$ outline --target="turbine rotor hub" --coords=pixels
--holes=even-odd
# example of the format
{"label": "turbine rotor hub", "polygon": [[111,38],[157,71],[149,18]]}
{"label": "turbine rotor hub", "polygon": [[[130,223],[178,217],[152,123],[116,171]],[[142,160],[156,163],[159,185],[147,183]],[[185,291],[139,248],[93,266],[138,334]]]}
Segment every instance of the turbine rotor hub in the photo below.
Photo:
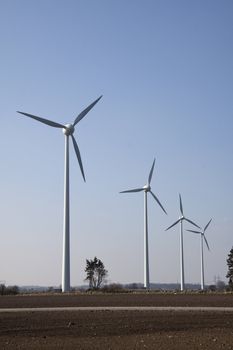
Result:
{"label": "turbine rotor hub", "polygon": [[143,188],[145,192],[148,192],[152,189],[151,188],[149,184],[145,184],[147,185],[143,186]]}
{"label": "turbine rotor hub", "polygon": [[75,129],[74,130],[74,126],[71,124],[67,124],[66,124],[64,129],[63,127],[63,131],[64,135],[69,136],[73,134]]}

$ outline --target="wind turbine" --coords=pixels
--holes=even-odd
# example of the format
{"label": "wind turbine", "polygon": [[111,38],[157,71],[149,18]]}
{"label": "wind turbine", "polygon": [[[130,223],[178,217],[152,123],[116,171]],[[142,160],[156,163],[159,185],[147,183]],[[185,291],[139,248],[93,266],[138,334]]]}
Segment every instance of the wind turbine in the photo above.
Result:
{"label": "wind turbine", "polygon": [[147,201],[147,193],[149,192],[159,205],[163,211],[167,214],[167,213],[163,207],[159,200],[156,196],[151,190],[151,186],[150,186],[154,168],[155,163],[155,159],[154,159],[149,175],[147,184],[140,188],[129,190],[119,192],[122,193],[128,193],[139,192],[144,191],[144,287],[147,289],[151,288],[150,287],[149,274],[149,262],[148,241],[148,220]]}
{"label": "wind turbine", "polygon": [[180,273],[181,283],[180,288],[182,292],[184,289],[184,263],[183,244],[183,221],[186,221],[199,228],[200,228],[199,226],[189,219],[184,216],[181,196],[179,193],[180,212],[180,216],[178,220],[166,229],[166,231],[168,230],[177,224],[180,223]]}
{"label": "wind turbine", "polygon": [[62,292],[66,292],[70,290],[70,226],[69,193],[69,137],[71,137],[76,155],[78,160],[83,179],[85,182],[85,177],[79,148],[73,134],[75,130],[75,127],[94,106],[101,98],[101,96],[97,99],[86,108],[77,116],[72,124],[62,124],[46,119],[30,114],[18,111],[17,112],[31,118],[50,126],[63,129],[63,133],[65,136],[65,154],[64,177],[64,208],[63,231],[63,248],[62,271]]}
{"label": "wind turbine", "polygon": [[203,248],[203,238],[204,240],[209,251],[210,251],[210,249],[207,240],[205,236],[205,233],[209,225],[212,220],[211,218],[210,220],[207,224],[204,229],[201,229],[201,231],[189,230],[186,231],[192,232],[196,234],[200,234],[200,245],[201,263],[201,290],[204,290],[204,265]]}

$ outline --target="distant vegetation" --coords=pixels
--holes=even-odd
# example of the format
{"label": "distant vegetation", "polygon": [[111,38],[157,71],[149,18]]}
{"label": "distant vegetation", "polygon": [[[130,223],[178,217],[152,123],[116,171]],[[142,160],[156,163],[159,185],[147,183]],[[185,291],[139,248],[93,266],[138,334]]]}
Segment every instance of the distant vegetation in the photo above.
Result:
{"label": "distant vegetation", "polygon": [[17,286],[10,286],[6,287],[5,284],[0,284],[0,295],[14,295],[19,294],[19,287]]}
{"label": "distant vegetation", "polygon": [[233,291],[233,247],[232,247],[229,254],[228,255],[227,263],[228,267],[228,271],[226,276],[229,280],[228,285],[229,283],[229,289]]}
{"label": "distant vegetation", "polygon": [[[144,293],[173,294],[171,293],[177,294],[182,293],[186,294],[221,293],[232,292],[232,289],[221,280],[217,280],[215,284],[207,286],[204,291],[200,290],[200,285],[196,284],[190,284],[186,285],[187,289],[182,292],[180,291],[179,284],[152,284],[151,288],[149,291],[145,289],[141,283],[134,283],[126,284],[114,283],[106,284],[99,288],[89,288],[86,286],[76,287],[72,287],[70,292],[71,294],[80,293]],[[58,294],[62,293],[61,288],[57,287],[52,287],[30,286],[26,287],[10,286],[5,286],[4,284],[0,284],[0,296],[9,295],[26,294],[30,295],[31,294]]]}

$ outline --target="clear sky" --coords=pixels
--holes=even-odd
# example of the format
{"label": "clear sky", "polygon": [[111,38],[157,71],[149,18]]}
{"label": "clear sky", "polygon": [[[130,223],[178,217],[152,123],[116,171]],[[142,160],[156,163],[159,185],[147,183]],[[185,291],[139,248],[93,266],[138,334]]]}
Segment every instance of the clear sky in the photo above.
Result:
{"label": "clear sky", "polygon": [[[143,282],[143,193],[119,194],[122,190],[142,186],[146,183],[154,156],[156,160],[152,188],[168,212],[167,217],[154,200],[149,197],[149,232],[150,276],[152,282],[179,282],[179,226],[164,232],[179,216],[178,193],[182,195],[185,215],[203,227],[213,217],[206,235],[212,252],[205,250],[206,282],[212,283],[215,275],[224,280],[227,271],[226,258],[233,244],[233,45],[233,4],[232,0],[56,0],[0,0],[0,63],[1,136],[0,140],[1,178],[0,191],[1,230],[0,279],[8,284],[29,285],[59,285],[61,280],[63,197],[64,138],[61,130],[49,127],[16,113],[17,109],[63,123],[71,123],[80,111],[102,94],[103,98],[77,126],[75,134],[81,152],[87,183],[83,182],[77,160],[71,148],[71,285],[83,285],[85,260],[96,256],[103,260],[109,272],[108,282]],[[185,259],[185,277],[187,282],[200,282],[200,256],[198,236],[185,231],[184,239]]]}

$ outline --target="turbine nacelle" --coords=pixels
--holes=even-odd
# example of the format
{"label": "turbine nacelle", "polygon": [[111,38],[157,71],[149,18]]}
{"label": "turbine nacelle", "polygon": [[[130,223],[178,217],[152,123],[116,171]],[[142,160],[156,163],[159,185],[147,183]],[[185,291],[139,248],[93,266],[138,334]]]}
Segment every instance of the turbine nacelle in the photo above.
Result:
{"label": "turbine nacelle", "polygon": [[64,129],[63,127],[63,134],[67,136],[69,136],[73,134],[75,130],[74,126],[72,125],[74,124],[67,124],[66,124]]}
{"label": "turbine nacelle", "polygon": [[151,188],[149,184],[145,184],[147,185],[143,186],[143,190],[146,192],[150,192],[151,190]]}

